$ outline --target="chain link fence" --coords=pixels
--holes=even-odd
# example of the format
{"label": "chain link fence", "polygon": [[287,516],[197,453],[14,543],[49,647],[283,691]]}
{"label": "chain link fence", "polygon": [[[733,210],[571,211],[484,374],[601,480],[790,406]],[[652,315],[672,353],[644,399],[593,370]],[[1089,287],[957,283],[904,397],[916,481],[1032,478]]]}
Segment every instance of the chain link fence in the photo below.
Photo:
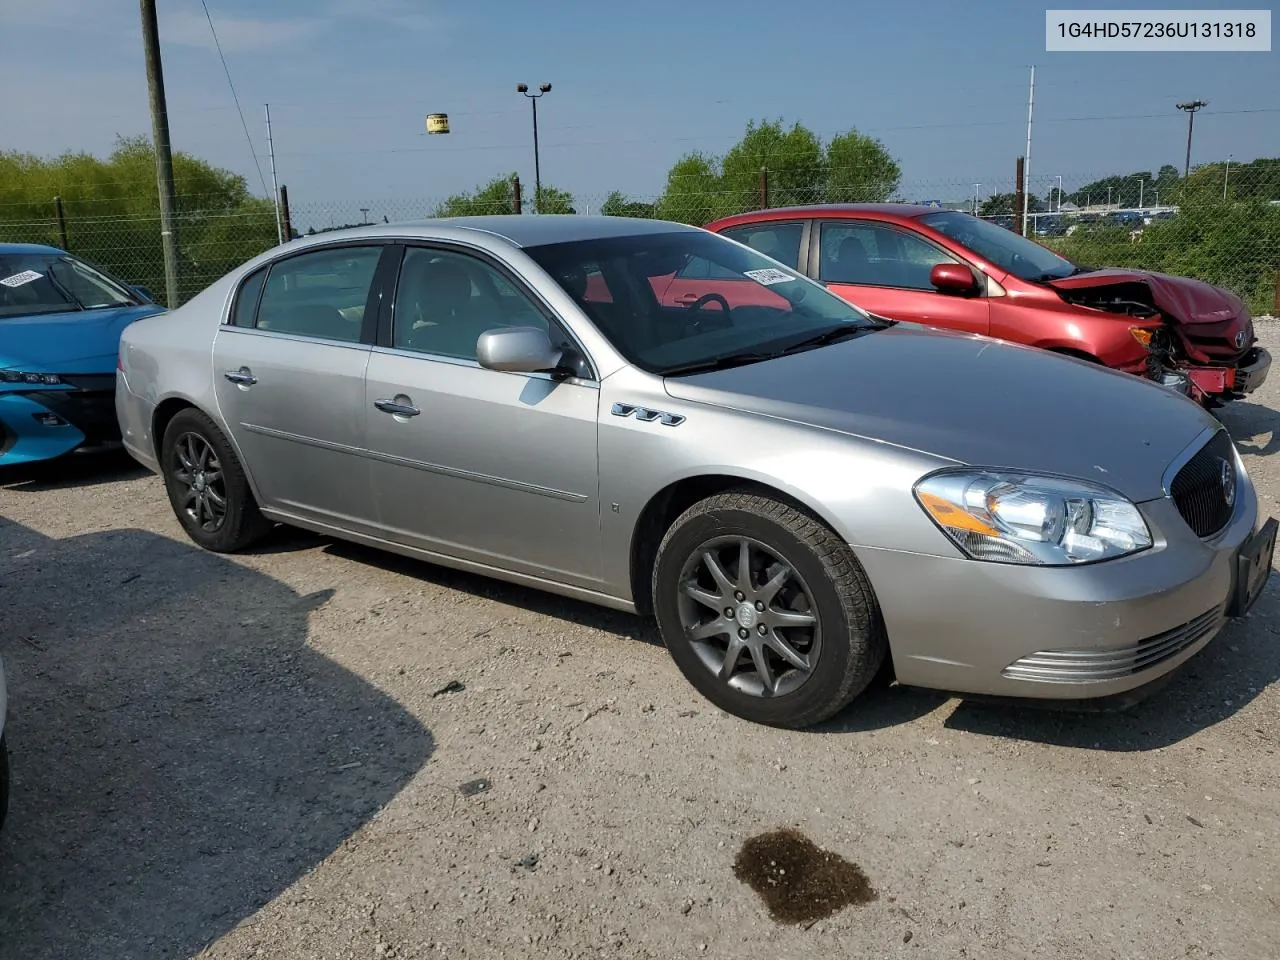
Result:
{"label": "chain link fence", "polygon": [[[1209,166],[1158,190],[1119,178],[1041,177],[1033,181],[1025,233],[1076,263],[1094,267],[1130,267],[1194,277],[1231,289],[1245,300],[1254,316],[1280,313],[1280,289],[1280,170],[1231,170]],[[672,180],[662,195],[574,195],[544,187],[540,212],[651,217],[701,225],[728,214],[781,206],[872,199],[904,201],[973,213],[1013,230],[1019,230],[1018,197],[1012,177],[897,184],[890,189],[849,176],[816,178],[801,171],[764,171],[747,183]],[[66,248],[131,283],[144,285],[162,299],[165,287],[158,206],[152,196],[120,205],[92,202],[0,205],[0,242],[38,242]],[[270,201],[226,207],[200,197],[179,196],[180,290],[184,301],[239,264],[277,244],[277,221]],[[533,188],[514,179],[490,190],[444,198],[353,201],[295,200],[286,216],[293,237],[364,224],[483,214],[534,213],[538,205]]]}

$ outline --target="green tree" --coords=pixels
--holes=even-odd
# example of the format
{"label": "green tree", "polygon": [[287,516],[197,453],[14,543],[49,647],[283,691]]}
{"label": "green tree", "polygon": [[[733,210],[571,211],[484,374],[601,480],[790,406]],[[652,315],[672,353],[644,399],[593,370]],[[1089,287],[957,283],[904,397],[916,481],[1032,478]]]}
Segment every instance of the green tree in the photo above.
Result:
{"label": "green tree", "polygon": [[[472,191],[459,193],[449,197],[430,214],[434,217],[451,217],[514,214],[514,182],[518,174],[514,173],[496,177]],[[542,190],[542,213],[574,213],[572,194],[554,187],[543,185]],[[533,188],[521,181],[522,212],[532,212],[534,208]]]}
{"label": "green tree", "polygon": [[606,198],[600,209],[601,215],[646,218],[654,218],[657,213],[657,205],[653,203],[629,199],[619,191],[613,191]]}
{"label": "green tree", "polygon": [[[1068,195],[1067,199],[1079,206],[1104,204],[1108,202],[1121,207],[1136,207],[1141,197],[1144,203],[1153,199],[1152,188],[1159,189],[1157,178],[1149,171],[1139,171],[1125,175],[1112,175],[1089,183]],[[1160,195],[1164,200],[1164,190],[1160,189]],[[1175,178],[1177,170],[1173,170]]]}
{"label": "green tree", "polygon": [[[991,195],[979,205],[979,215],[985,217],[1015,214],[1016,194],[1012,193],[1000,193]],[[1039,212],[1043,209],[1047,209],[1047,205],[1033,193],[1028,198],[1028,209],[1032,212]]]}
{"label": "green tree", "polygon": [[[113,151],[104,160],[82,152],[47,158],[15,153],[0,153],[0,236],[60,245],[52,198],[62,197],[69,250],[130,282],[143,284],[162,298],[165,285],[154,152],[148,138],[119,138]],[[173,154],[178,220],[180,298],[185,300],[239,264],[276,244],[275,209],[270,201],[252,196],[243,177],[180,151]]]}
{"label": "green tree", "polygon": [[513,173],[496,177],[472,191],[455,194],[449,197],[432,212],[432,217],[455,217],[509,214],[514,212],[514,191],[513,182],[517,175]]}
{"label": "green tree", "polygon": [[743,138],[726,153],[720,163],[721,190],[727,195],[726,200],[736,209],[753,209],[759,206],[761,171],[767,170],[768,201],[772,207],[819,202],[824,199],[827,163],[821,141],[813,132],[797,123],[788,130],[780,122],[748,122]]}
{"label": "green tree", "polygon": [[827,202],[883,202],[895,194],[900,181],[900,168],[880,141],[852,130],[833,137],[826,147],[827,181]]}
{"label": "green tree", "polygon": [[679,159],[668,173],[666,189],[657,204],[658,215],[662,219],[697,225],[703,225],[731,211],[733,205],[728,203],[722,188],[716,160],[701,153],[693,153]]}
{"label": "green tree", "polygon": [[895,194],[900,178],[899,167],[880,142],[851,130],[834,137],[825,145],[815,133],[797,123],[787,127],[780,121],[749,122],[740,141],[719,158],[695,152],[680,158],[668,173],[666,190],[656,206],[660,217],[700,225],[726,215],[760,207],[761,170],[767,171],[767,201],[770,206],[819,203],[831,201],[882,201]]}

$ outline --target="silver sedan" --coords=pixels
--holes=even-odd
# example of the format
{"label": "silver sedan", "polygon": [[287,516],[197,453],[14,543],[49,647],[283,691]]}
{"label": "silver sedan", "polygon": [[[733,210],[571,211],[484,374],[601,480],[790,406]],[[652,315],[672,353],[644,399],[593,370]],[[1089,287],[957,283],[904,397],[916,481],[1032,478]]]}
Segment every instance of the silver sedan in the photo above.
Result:
{"label": "silver sedan", "polygon": [[888,660],[899,682],[963,693],[1066,699],[1132,694],[1175,670],[1255,601],[1269,572],[1277,524],[1260,522],[1254,489],[1228,434],[1195,404],[1152,383],[1070,359],[981,337],[935,331],[869,316],[792,270],[735,241],[680,224],[609,217],[514,216],[361,227],[286,243],[240,267],[173,312],[133,323],[122,336],[116,406],[131,455],[162,477],[177,518],[193,541],[213,551],[241,551],[281,522],[616,608],[655,615],[672,658],[689,681],[719,708],[759,723],[803,727],[832,716],[864,690]]}

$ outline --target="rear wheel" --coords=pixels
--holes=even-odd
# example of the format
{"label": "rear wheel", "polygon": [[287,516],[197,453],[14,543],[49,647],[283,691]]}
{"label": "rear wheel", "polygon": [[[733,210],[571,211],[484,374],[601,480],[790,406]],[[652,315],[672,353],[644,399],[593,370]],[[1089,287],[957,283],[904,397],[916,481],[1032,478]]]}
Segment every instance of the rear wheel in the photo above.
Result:
{"label": "rear wheel", "polygon": [[190,538],[204,548],[216,552],[233,552],[249,546],[271,529],[271,523],[263,517],[254,498],[242,466],[226,438],[209,417],[194,408],[189,408],[176,414],[166,428],[162,442],[162,468],[167,491],[174,513]]}
{"label": "rear wheel", "polygon": [[842,709],[870,684],[886,657],[887,643],[871,587],[848,546],[816,518],[786,503],[749,491],[730,491],[695,504],[675,521],[660,544],[653,577],[654,606],[664,641],[681,672],[708,700],[730,713],[754,722],[798,729],[821,722]]}

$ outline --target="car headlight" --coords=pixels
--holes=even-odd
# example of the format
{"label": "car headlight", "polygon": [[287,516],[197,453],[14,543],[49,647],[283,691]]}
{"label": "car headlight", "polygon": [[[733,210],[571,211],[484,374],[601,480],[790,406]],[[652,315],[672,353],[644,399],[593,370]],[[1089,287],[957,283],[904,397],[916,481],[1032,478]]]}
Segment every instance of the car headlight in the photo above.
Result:
{"label": "car headlight", "polygon": [[1135,504],[1114,491],[1090,483],[1017,473],[969,469],[948,469],[928,475],[915,485],[916,499],[939,527],[972,559],[1014,564],[1062,566],[1115,558],[1139,552],[1152,546],[1152,535]]}
{"label": "car headlight", "polygon": [[22,372],[9,370],[0,370],[0,383],[24,383],[46,385],[56,385],[62,382],[56,374]]}

